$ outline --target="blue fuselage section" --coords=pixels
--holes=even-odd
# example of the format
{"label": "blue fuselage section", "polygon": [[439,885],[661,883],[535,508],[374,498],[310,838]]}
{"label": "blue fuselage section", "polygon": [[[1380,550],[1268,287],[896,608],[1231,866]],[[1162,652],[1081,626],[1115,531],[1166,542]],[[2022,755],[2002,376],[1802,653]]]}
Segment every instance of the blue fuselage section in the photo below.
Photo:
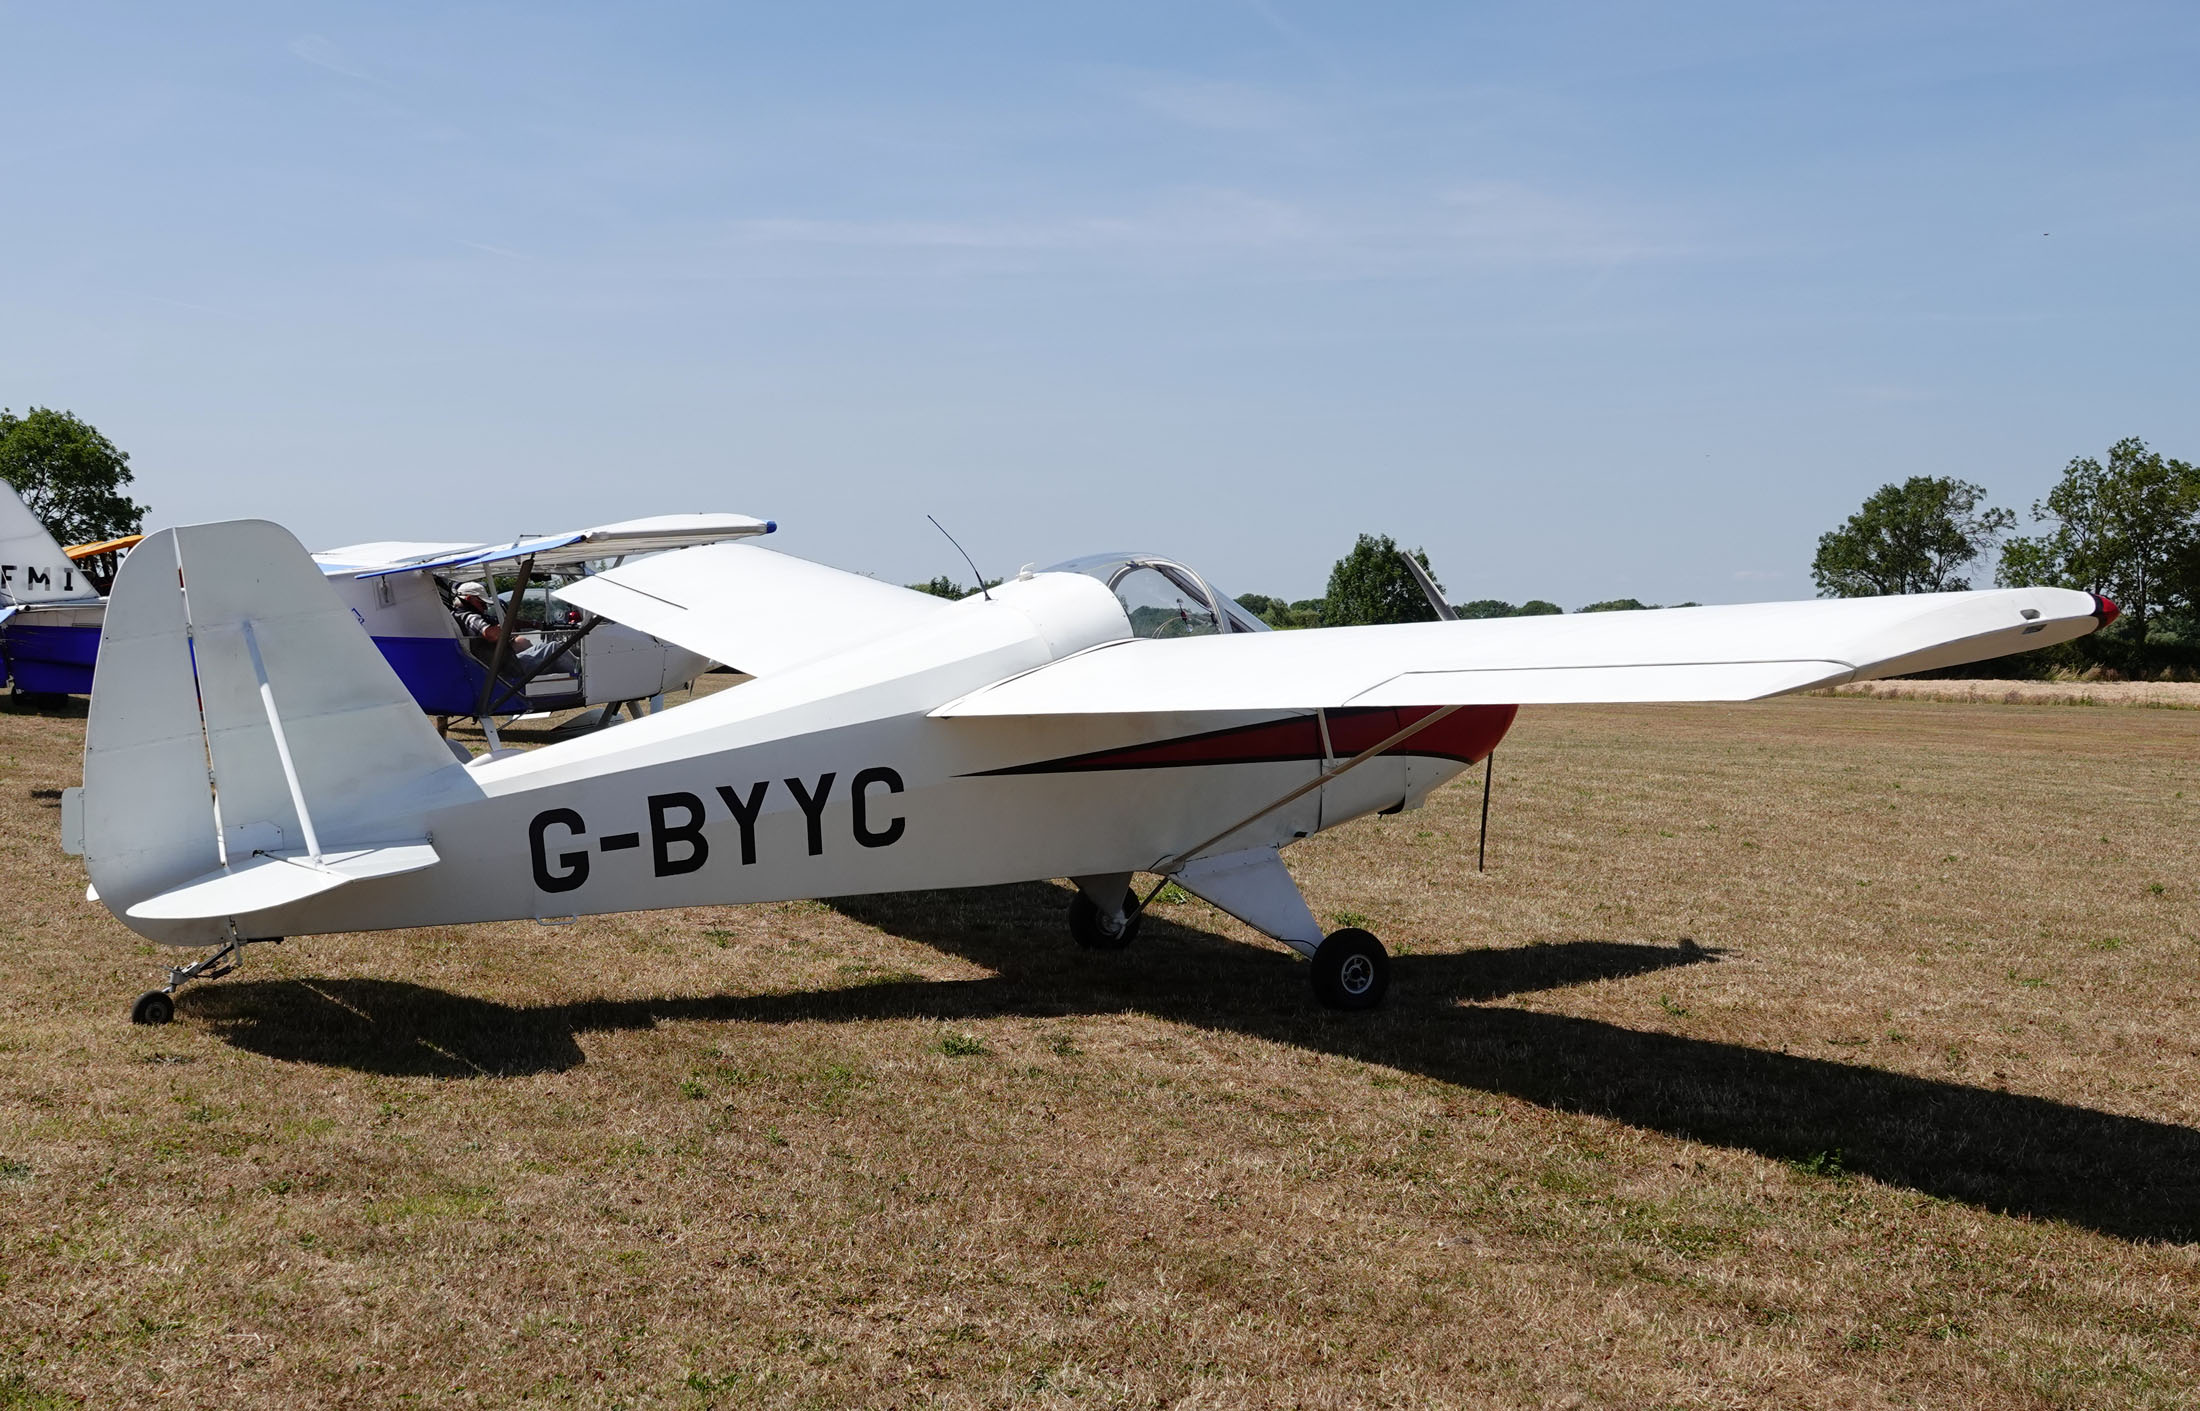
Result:
{"label": "blue fuselage section", "polygon": [[[19,619],[0,625],[0,682],[10,681],[24,693],[90,695],[101,632],[97,625],[44,625]],[[424,711],[440,715],[472,715],[478,708],[487,669],[470,655],[461,640],[451,637],[375,637],[374,641]],[[524,707],[508,699],[497,703],[501,712],[517,708],[554,709],[583,703],[577,690],[570,699],[531,696]]]}

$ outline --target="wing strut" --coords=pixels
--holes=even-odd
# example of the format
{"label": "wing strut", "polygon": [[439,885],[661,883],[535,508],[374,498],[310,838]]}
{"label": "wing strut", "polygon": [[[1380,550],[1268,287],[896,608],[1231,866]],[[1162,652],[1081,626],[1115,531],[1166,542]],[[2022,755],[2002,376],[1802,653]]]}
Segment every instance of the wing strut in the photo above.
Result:
{"label": "wing strut", "polygon": [[1478,855],[1477,872],[1485,871],[1487,830],[1489,814],[1491,786],[1494,769],[1494,747],[1485,758],[1485,782],[1482,800],[1480,831],[1478,837]]}
{"label": "wing strut", "polygon": [[1215,844],[1330,781],[1358,767],[1464,707],[1459,704],[1441,707],[1364,750],[1336,769],[1319,771],[1313,780],[1292,790],[1200,843],[1161,862],[1152,870],[1164,874],[1173,872]]}
{"label": "wing strut", "polygon": [[477,707],[476,716],[482,723],[493,750],[500,745],[491,716],[491,708],[502,668],[510,653],[511,638],[518,631],[519,613],[531,575],[536,556],[530,552],[521,563],[514,592],[505,609]]}

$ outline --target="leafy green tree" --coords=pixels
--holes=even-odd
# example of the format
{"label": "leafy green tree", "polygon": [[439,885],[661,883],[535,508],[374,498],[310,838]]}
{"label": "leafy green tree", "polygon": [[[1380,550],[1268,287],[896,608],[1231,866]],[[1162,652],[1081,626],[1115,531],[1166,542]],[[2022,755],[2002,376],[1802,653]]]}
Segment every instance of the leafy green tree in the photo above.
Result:
{"label": "leafy green tree", "polygon": [[2161,456],[2133,437],[2112,445],[2106,465],[2091,457],[2074,458],[2058,484],[2031,510],[2035,521],[2053,524],[2045,534],[2013,540],[2004,548],[1997,577],[2006,586],[2051,585],[2099,591],[2119,603],[2130,639],[2144,646],[2150,619],[2165,608],[2198,608],[2200,551],[2200,473],[2193,465]]}
{"label": "leafy green tree", "polygon": [[1483,619],[1516,616],[1518,611],[1512,603],[1496,599],[1482,599],[1454,605],[1454,613],[1461,619]]}
{"label": "leafy green tree", "polygon": [[130,500],[122,490],[134,480],[126,455],[91,426],[68,412],[33,406],[23,417],[0,408],[0,478],[11,485],[31,512],[63,546],[107,540],[140,532],[146,508]]}
{"label": "leafy green tree", "polygon": [[1882,485],[1842,526],[1821,536],[1811,570],[1821,596],[1851,597],[1965,590],[1971,585],[1962,570],[1989,549],[1995,539],[2015,524],[2014,514],[2004,509],[1983,507],[1986,491],[1977,485],[1950,477],[1914,476],[1899,484]]}
{"label": "leafy green tree", "polygon": [[1617,611],[1638,611],[1655,605],[1647,605],[1633,598],[1602,601],[1585,606],[1578,611],[1582,613],[1591,613]]}
{"label": "leafy green tree", "polygon": [[[911,590],[948,599],[960,599],[980,590],[967,588],[945,575],[939,575],[925,582],[907,585]],[[1003,580],[997,579],[981,580],[981,587],[988,588],[999,585]]]}
{"label": "leafy green tree", "polygon": [[[1436,620],[1437,613],[1402,560],[1398,546],[1390,536],[1360,534],[1352,550],[1334,565],[1328,582],[1322,617],[1325,626],[1403,623]],[[1429,568],[1426,553],[1416,548],[1413,556],[1425,571]]]}
{"label": "leafy green tree", "polygon": [[1273,628],[1287,629],[1321,626],[1322,600],[1303,600],[1294,604],[1278,597],[1256,593],[1232,594],[1236,602]]}
{"label": "leafy green tree", "polygon": [[1559,615],[1563,614],[1563,609],[1554,603],[1544,600],[1530,600],[1522,604],[1513,615],[1524,616]]}

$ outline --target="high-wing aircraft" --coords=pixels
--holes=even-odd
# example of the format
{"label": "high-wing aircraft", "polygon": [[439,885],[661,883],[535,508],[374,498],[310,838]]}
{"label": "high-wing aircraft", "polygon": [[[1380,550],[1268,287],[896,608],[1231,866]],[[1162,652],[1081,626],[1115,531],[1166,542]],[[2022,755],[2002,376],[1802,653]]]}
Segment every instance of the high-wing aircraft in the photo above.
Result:
{"label": "high-wing aircraft", "polygon": [[[319,552],[312,556],[424,711],[438,716],[480,716],[495,744],[495,716],[605,705],[649,701],[691,682],[710,662],[682,648],[552,602],[549,590],[609,561],[775,532],[776,523],[733,513],[660,516],[495,544],[374,542]],[[101,593],[114,574],[114,560],[134,548],[140,536],[62,550],[5,483],[0,483],[0,678],[29,693],[79,695],[91,692],[104,609]],[[452,611],[451,592],[467,578],[491,579],[499,573],[526,581],[489,609],[531,639],[553,644],[526,668],[491,641],[464,637]]]}
{"label": "high-wing aircraft", "polygon": [[[659,697],[690,682],[711,664],[700,654],[553,601],[554,588],[582,577],[593,567],[655,553],[773,533],[777,523],[733,514],[666,515],[492,545],[373,543],[317,552],[313,559],[398,674],[422,710],[439,716],[479,716],[495,744],[495,716],[595,705],[611,706]],[[500,569],[517,579],[514,589],[491,610],[531,638],[554,644],[539,663],[519,671],[505,645],[463,636],[451,610],[451,593],[464,579],[491,577]]]}
{"label": "high-wing aircraft", "polygon": [[1069,932],[1083,946],[1120,948],[1140,927],[1133,873],[1158,873],[1309,959],[1316,996],[1335,1008],[1372,1008],[1389,984],[1385,948],[1363,929],[1323,934],[1280,857],[1291,842],[1365,814],[1411,808],[1499,743],[1522,704],[1744,700],[1992,657],[2074,639],[2113,618],[2115,605],[2090,593],[2050,588],[1268,633],[1186,566],[1154,557],[1108,555],[1018,577],[960,601],[940,600],[746,544],[711,544],[642,560],[559,587],[558,599],[753,673],[755,680],[627,725],[537,749],[457,762],[313,560],[278,525],[242,520],[152,534],[124,564],[110,596],[79,788],[63,796],[64,845],[82,853],[98,900],[131,930],[162,943],[216,948],[137,1001],[135,1019],[164,1023],[182,982],[228,972],[251,942],[300,935],[1070,878]]}

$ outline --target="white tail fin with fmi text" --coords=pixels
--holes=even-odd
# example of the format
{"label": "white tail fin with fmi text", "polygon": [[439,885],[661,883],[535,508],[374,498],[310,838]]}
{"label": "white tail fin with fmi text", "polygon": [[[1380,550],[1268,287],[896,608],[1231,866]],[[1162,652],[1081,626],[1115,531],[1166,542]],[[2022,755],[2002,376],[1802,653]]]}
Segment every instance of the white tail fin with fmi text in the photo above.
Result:
{"label": "white tail fin with fmi text", "polygon": [[12,486],[0,481],[0,606],[24,606],[35,603],[91,599],[97,596],[96,589],[75,566],[42,523],[28,509]]}

